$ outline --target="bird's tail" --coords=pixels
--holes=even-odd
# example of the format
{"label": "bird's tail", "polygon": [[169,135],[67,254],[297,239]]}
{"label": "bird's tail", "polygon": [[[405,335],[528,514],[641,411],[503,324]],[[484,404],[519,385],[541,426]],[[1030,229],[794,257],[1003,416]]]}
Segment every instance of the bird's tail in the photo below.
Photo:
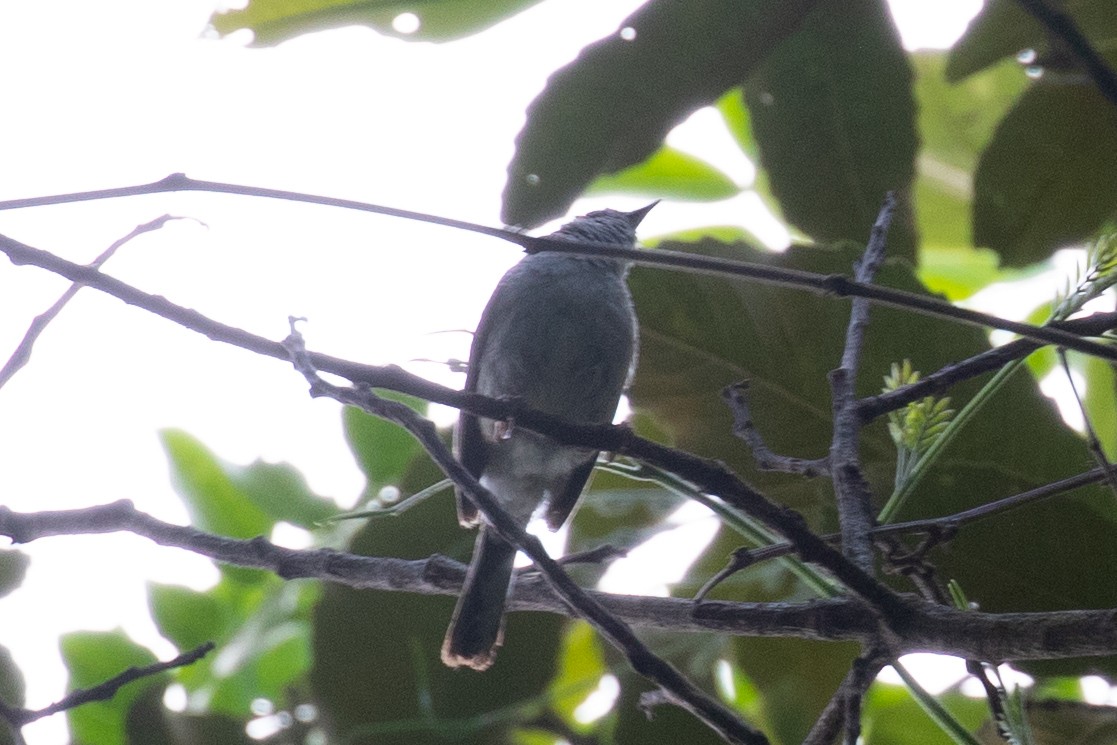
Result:
{"label": "bird's tail", "polygon": [[504,609],[517,549],[501,538],[485,525],[480,530],[468,572],[443,644],[441,655],[443,663],[451,667],[467,666],[477,670],[485,670],[493,664],[497,648],[502,644]]}

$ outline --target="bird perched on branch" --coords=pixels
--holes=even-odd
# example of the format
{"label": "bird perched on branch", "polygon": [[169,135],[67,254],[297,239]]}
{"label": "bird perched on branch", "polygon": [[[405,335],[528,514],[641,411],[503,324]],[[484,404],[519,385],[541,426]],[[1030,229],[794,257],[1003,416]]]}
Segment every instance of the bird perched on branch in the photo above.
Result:
{"label": "bird perched on branch", "polygon": [[[628,264],[600,256],[558,253],[544,249],[524,258],[503,276],[485,309],[472,342],[465,389],[498,398],[515,398],[534,409],[580,424],[610,423],[635,363],[637,330],[635,313],[626,283]],[[512,422],[487,420],[462,411],[455,434],[455,449],[462,463],[522,527],[544,503],[547,526],[556,530],[570,516],[592,471],[597,451],[561,445],[547,437],[515,426]],[[489,668],[502,641],[504,609],[517,549],[487,525],[475,505],[459,490],[457,494],[459,521],[465,526],[481,525],[470,566],[442,648],[442,661],[452,667]],[[560,240],[635,247],[635,229],[654,204],[632,212],[601,210],[577,218],[548,237]]]}

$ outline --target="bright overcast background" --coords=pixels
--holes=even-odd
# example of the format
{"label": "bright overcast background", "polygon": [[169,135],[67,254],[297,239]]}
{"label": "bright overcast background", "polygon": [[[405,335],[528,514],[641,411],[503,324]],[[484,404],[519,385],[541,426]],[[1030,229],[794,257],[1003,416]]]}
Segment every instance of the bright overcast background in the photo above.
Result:
{"label": "bright overcast background", "polygon": [[[249,49],[244,38],[218,40],[206,27],[213,0],[40,0],[0,4],[0,64],[5,112],[0,127],[0,200],[151,182],[180,170],[196,178],[287,189],[379,203],[496,225],[506,166],[526,107],[552,71],[571,60],[583,45],[614,31],[639,0],[550,0],[476,36],[444,45],[413,44],[355,27],[311,35],[268,49]],[[137,225],[166,213],[190,217],[133,241],[105,266],[106,273],[235,326],[280,340],[289,315],[307,316],[307,344],[316,350],[369,363],[466,356],[468,335],[443,332],[472,327],[496,279],[518,257],[518,249],[494,240],[369,214],[217,194],[174,194],[0,213],[0,233],[84,264]],[[349,506],[364,486],[343,442],[337,405],[308,398],[305,383],[286,364],[215,343],[87,289],[46,330],[29,365],[0,391],[0,503],[20,511],[82,507],[126,497],[161,519],[185,523],[186,514],[172,491],[156,432],[169,426],[189,431],[230,462],[289,461],[308,476],[312,488]],[[49,538],[23,548],[33,559],[25,585],[0,603],[0,643],[8,647],[28,678],[28,707],[39,708],[62,696],[66,677],[56,648],[63,630],[122,628],[166,658],[173,652],[146,617],[145,580],[205,586],[216,575],[208,561],[127,535]],[[18,342],[31,319],[55,301],[67,284],[41,271],[0,262],[0,362]],[[980,0],[892,0],[907,47],[949,46],[980,6]],[[747,185],[752,170],[708,112],[700,112],[672,135],[672,144],[712,161]],[[747,195],[715,205],[663,205],[644,222],[644,236],[697,225],[739,221],[752,202]],[[24,729],[30,744],[65,742],[64,718],[58,715]],[[435,364],[410,362],[408,368],[451,384],[461,383]],[[762,223],[755,228],[778,244],[781,233]],[[639,203],[612,199],[609,205],[629,210]],[[576,204],[575,213],[599,204]]]}

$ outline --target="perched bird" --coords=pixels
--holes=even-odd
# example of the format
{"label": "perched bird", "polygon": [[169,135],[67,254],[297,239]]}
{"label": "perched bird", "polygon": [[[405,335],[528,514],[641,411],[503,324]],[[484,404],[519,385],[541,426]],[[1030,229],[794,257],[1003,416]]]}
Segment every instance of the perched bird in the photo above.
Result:
{"label": "perched bird", "polygon": [[[542,251],[526,256],[503,276],[485,309],[472,342],[465,389],[489,396],[521,399],[527,406],[577,423],[610,423],[635,364],[637,329],[632,300],[625,282],[629,265],[613,259]],[[597,451],[561,445],[545,436],[517,427],[511,422],[487,420],[462,411],[455,434],[455,450],[463,465],[485,486],[520,525],[524,526],[544,503],[547,525],[555,531],[573,511],[593,468]],[[442,650],[442,661],[451,667],[466,666],[479,670],[489,668],[502,641],[504,608],[512,577],[516,549],[485,524],[476,507],[459,490],[457,497],[459,519],[463,526],[481,525],[470,566]],[[555,239],[635,247],[635,229],[654,204],[632,212],[601,210],[577,218],[550,236]]]}

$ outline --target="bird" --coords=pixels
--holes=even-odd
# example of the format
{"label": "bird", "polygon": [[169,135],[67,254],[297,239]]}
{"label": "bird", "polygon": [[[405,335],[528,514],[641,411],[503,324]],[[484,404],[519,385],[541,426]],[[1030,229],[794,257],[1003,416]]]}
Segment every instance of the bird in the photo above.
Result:
{"label": "bird", "polygon": [[[636,314],[626,282],[629,262],[598,256],[554,252],[544,249],[523,258],[501,278],[483,312],[472,341],[464,390],[496,398],[514,399],[531,408],[578,424],[605,424],[613,421],[621,395],[635,371],[638,331]],[[462,411],[454,435],[454,452],[467,471],[479,480],[521,527],[545,505],[544,517],[550,530],[557,530],[572,513],[591,474],[598,451],[563,445],[543,435],[515,426],[515,422],[490,420]],[[440,653],[447,666],[488,670],[503,640],[504,610],[517,549],[487,524],[476,506],[457,488],[456,493],[459,522],[465,527],[480,526],[469,568]],[[636,247],[636,227],[658,201],[634,211],[600,210],[578,217],[547,237],[558,240]]]}

